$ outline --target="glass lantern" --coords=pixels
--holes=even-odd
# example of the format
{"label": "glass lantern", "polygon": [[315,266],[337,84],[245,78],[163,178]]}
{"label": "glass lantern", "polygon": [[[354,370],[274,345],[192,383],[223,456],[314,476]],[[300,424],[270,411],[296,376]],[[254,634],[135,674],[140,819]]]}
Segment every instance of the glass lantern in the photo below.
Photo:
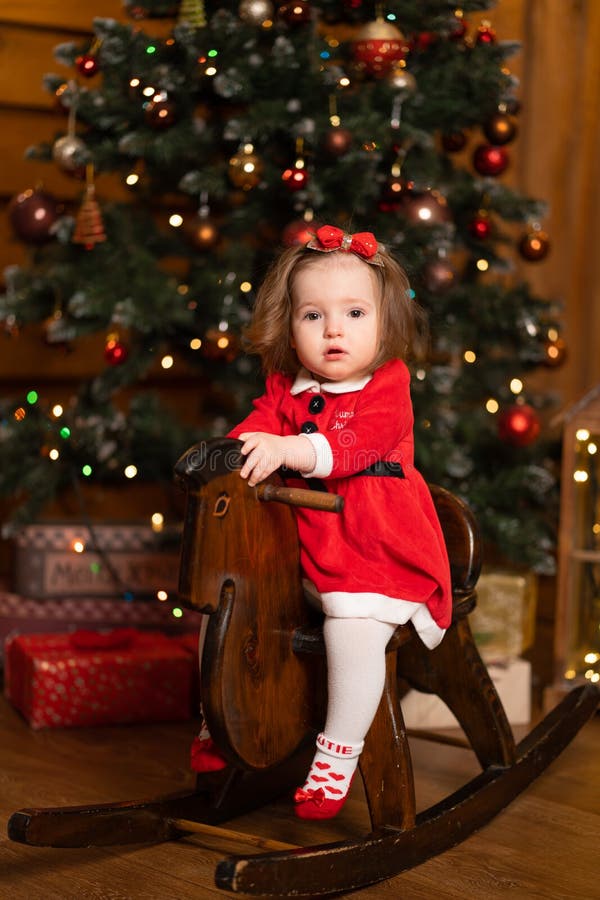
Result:
{"label": "glass lantern", "polygon": [[588,680],[594,683],[600,682],[600,384],[566,412],[564,417],[558,571],[558,588],[555,643],[556,677],[558,683],[565,687]]}

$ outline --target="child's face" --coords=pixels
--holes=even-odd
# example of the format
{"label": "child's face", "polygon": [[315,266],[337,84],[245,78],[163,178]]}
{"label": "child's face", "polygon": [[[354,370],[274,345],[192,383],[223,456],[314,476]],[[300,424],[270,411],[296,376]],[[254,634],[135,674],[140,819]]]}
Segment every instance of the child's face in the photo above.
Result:
{"label": "child's face", "polygon": [[294,278],[292,293],[292,345],[302,365],[322,381],[336,382],[359,379],[373,372],[373,365],[379,349],[379,295],[377,279],[370,267],[352,254],[334,253],[323,258],[301,270]]}

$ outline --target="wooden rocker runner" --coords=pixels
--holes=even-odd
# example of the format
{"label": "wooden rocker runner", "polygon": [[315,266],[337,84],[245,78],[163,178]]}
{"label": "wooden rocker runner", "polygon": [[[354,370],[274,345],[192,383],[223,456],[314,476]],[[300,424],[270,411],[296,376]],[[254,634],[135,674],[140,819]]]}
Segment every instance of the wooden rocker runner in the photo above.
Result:
{"label": "wooden rocker runner", "polygon": [[[202,704],[209,731],[228,764],[222,771],[198,775],[196,790],[146,801],[63,808],[24,809],[11,815],[8,837],[27,844],[60,847],[81,847],[170,840],[196,832],[241,838],[221,825],[226,821],[272,801],[301,784],[313,751],[314,735],[323,723],[324,649],[318,616],[305,601],[299,576],[298,546],[293,513],[288,504],[316,505],[334,515],[337,497],[326,493],[285,489],[278,474],[254,489],[238,476],[241,459],[237,440],[219,439],[193,447],[177,462],[176,475],[188,493],[180,577],[180,602],[210,615],[201,666]],[[440,646],[429,652],[408,625],[398,627],[388,646],[385,690],[359,762],[371,821],[371,832],[359,838],[300,848],[245,834],[242,838],[264,852],[225,858],[216,866],[216,886],[232,892],[280,896],[322,895],[353,890],[396,875],[454,846],[492,819],[556,758],[595,711],[600,693],[592,683],[575,689],[517,746],[502,706],[473,640],[467,616],[476,603],[475,587],[480,567],[480,545],[475,521],[467,507],[443,488],[432,489],[451,560],[454,604],[453,622]],[[417,815],[410,753],[401,711],[399,682],[441,696],[458,720],[483,769],[479,775],[443,801]]]}

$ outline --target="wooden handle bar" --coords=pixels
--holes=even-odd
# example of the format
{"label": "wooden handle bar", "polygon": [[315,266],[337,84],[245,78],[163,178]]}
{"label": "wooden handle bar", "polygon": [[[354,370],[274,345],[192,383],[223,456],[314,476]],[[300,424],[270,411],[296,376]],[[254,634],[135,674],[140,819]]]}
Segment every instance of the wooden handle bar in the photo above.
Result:
{"label": "wooden handle bar", "polygon": [[282,487],[267,483],[262,483],[257,488],[257,494],[260,500],[281,502],[290,505],[307,507],[313,509],[338,513],[342,511],[345,500],[340,495],[319,491],[298,488]]}
{"label": "wooden handle bar", "polygon": [[250,834],[230,830],[191,820],[169,817],[166,822],[183,832],[221,839],[245,843],[267,851],[288,850],[294,850],[299,849],[298,845],[293,845]]}

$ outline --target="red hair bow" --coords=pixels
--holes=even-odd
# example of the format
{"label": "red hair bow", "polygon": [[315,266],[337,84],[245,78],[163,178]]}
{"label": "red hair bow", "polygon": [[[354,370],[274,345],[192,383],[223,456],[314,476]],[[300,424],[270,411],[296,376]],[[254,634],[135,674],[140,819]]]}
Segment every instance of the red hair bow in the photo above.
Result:
{"label": "red hair bow", "polygon": [[312,801],[318,806],[322,806],[325,800],[325,794],[322,788],[316,790],[310,789],[306,790],[303,788],[298,788],[295,793],[294,800],[296,803],[308,801]]}
{"label": "red hair bow", "polygon": [[340,249],[352,252],[366,259],[370,259],[377,253],[378,245],[375,236],[369,232],[363,232],[352,235],[344,232],[340,228],[329,225],[324,225],[317,230],[315,237],[307,244],[307,248],[328,252]]}

